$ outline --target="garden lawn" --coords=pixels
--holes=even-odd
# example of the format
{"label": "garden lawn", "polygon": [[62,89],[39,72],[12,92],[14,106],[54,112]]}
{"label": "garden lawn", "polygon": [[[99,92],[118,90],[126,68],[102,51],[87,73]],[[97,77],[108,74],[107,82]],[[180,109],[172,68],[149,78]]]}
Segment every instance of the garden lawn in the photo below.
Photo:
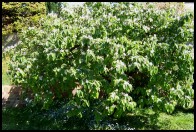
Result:
{"label": "garden lawn", "polygon": [[8,56],[4,58],[2,58],[2,85],[10,85],[11,83],[10,77],[7,75],[8,65],[7,63],[9,62],[9,57]]}
{"label": "garden lawn", "polygon": [[191,113],[184,113],[180,112],[174,115],[168,115],[164,113],[161,113],[161,115],[159,119],[159,126],[161,126],[161,130],[193,130],[194,126],[194,115]]}

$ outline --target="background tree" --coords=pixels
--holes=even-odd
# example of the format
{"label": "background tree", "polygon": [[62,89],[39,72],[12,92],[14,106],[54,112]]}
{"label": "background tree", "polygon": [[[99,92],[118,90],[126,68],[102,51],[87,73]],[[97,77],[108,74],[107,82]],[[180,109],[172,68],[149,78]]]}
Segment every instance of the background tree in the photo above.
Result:
{"label": "background tree", "polygon": [[[26,27],[31,26],[38,24],[39,19],[45,14],[46,9],[43,2],[3,2],[2,5],[2,21],[3,35],[9,32],[13,32],[20,31],[22,27],[26,24],[27,24]],[[20,25],[19,23],[22,21],[22,22]],[[10,27],[10,31],[9,29]]]}
{"label": "background tree", "polygon": [[45,16],[46,12],[45,2],[2,2],[2,40],[6,36],[13,33],[20,33],[22,29],[29,28],[27,27],[34,26],[40,26],[38,21]]}
{"label": "background tree", "polygon": [[48,13],[52,13],[53,11],[53,13],[57,13],[59,17],[61,9],[61,3],[63,2],[47,2],[45,3],[46,5],[47,11],[47,15]]}

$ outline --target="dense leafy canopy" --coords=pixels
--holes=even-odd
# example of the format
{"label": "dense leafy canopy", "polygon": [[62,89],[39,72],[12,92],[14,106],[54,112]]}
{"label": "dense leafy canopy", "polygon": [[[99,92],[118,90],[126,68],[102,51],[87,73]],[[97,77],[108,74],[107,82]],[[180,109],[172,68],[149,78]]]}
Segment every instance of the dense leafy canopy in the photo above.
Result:
{"label": "dense leafy canopy", "polygon": [[62,2],[45,2],[47,11],[47,13],[52,13],[53,12],[58,14],[59,15],[60,15],[61,7]]}
{"label": "dense leafy canopy", "polygon": [[46,15],[46,7],[44,2],[2,2],[2,36],[7,35],[14,32],[19,32],[24,28],[30,26],[39,26],[39,22],[38,21]]}
{"label": "dense leafy canopy", "polygon": [[41,19],[41,28],[32,27],[24,31],[21,37],[21,42],[13,52],[12,61],[10,64],[10,75],[12,76],[14,84],[21,85],[24,89],[31,90],[34,94],[34,102],[43,102],[43,108],[50,108],[54,98],[69,98],[67,105],[72,107],[71,111],[67,114],[71,116],[77,115],[82,117],[84,108],[91,107],[96,119],[98,120],[109,115],[119,118],[128,112],[134,112],[135,107],[151,107],[155,110],[161,110],[171,113],[177,104],[184,107],[189,107],[194,96],[194,92],[192,88],[194,67],[193,46],[186,43],[193,42],[193,13],[174,14],[175,8],[164,10],[155,10],[154,4],[148,4],[144,6],[143,4],[126,2],[114,3],[103,3],[89,2],[80,7],[74,8],[65,7],[62,11],[60,19],[55,14],[51,14],[45,19]]}

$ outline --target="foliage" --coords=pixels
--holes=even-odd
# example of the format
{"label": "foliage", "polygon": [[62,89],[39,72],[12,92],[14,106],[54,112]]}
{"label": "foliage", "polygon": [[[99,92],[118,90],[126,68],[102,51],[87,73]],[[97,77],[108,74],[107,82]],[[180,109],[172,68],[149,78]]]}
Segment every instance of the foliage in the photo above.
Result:
{"label": "foliage", "polygon": [[45,4],[44,2],[2,2],[2,35],[4,36],[11,33],[16,32],[20,32],[23,28],[31,26],[39,26],[38,23],[39,19],[44,17],[46,13],[45,14],[46,9]]}
{"label": "foliage", "polygon": [[93,114],[96,121],[101,121],[109,116],[115,118],[119,118],[123,116],[128,112],[134,113],[134,109],[138,107],[142,108],[151,107],[158,113],[158,111],[166,111],[170,113],[174,111],[176,104],[185,107],[189,107],[194,96],[194,92],[192,88],[194,67],[193,49],[192,45],[187,45],[188,42],[193,42],[193,13],[175,14],[173,9],[159,10],[154,10],[154,4],[147,4],[147,6],[143,4],[126,2],[114,3],[101,3],[87,2],[81,7],[73,8],[65,7],[62,11],[61,19],[54,14],[50,14],[46,19],[41,19],[42,27],[32,27],[25,31],[21,36],[21,42],[13,51],[11,56],[12,60],[9,67],[13,82],[17,85],[21,85],[24,89],[30,89],[35,94],[34,101],[43,103],[43,108],[49,108],[54,99],[68,98],[69,102],[66,105],[72,109],[67,113],[70,117],[75,115],[82,117],[87,108]]}
{"label": "foliage", "polygon": [[48,2],[44,3],[46,4],[47,13],[52,13],[53,12],[58,14],[59,15],[60,15],[61,7],[61,2]]}

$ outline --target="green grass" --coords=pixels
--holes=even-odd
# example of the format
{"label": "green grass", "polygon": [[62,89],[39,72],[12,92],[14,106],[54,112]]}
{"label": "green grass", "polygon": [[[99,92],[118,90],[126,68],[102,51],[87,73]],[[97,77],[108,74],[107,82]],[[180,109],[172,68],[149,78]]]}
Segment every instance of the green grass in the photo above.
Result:
{"label": "green grass", "polygon": [[7,73],[8,68],[8,64],[7,64],[9,61],[9,57],[4,57],[6,58],[2,58],[2,85],[10,85],[11,83],[10,78],[7,74],[6,71]]}
{"label": "green grass", "polygon": [[[60,118],[54,118],[50,116],[47,113],[47,111],[41,111],[37,108],[33,109],[27,107],[25,108],[7,108],[2,109],[2,130],[57,130],[72,130],[77,129],[79,130],[84,129],[89,129],[85,124],[84,120],[73,119],[68,121],[64,120],[62,115]],[[112,129],[112,125],[113,126],[117,129],[123,129],[123,124],[126,123],[128,127],[134,128],[134,130],[193,130],[194,126],[194,109],[184,110],[186,109],[180,109],[176,110],[174,114],[170,115],[169,115],[165,113],[160,113],[160,116],[157,121],[153,122],[152,120],[154,116],[154,112],[152,110],[148,109],[147,110],[139,111],[136,115],[132,115],[130,114],[117,122],[114,121],[108,125],[107,123],[105,126],[101,125],[98,126],[94,125],[92,125],[97,127],[91,127],[90,129]],[[118,124],[118,128],[113,125]]]}
{"label": "green grass", "polygon": [[173,115],[168,115],[164,113],[161,113],[160,117],[159,118],[159,126],[161,126],[161,129],[164,130],[193,130],[194,126],[194,114],[192,110],[192,113],[188,112],[183,112],[185,113],[181,112],[176,113]]}

